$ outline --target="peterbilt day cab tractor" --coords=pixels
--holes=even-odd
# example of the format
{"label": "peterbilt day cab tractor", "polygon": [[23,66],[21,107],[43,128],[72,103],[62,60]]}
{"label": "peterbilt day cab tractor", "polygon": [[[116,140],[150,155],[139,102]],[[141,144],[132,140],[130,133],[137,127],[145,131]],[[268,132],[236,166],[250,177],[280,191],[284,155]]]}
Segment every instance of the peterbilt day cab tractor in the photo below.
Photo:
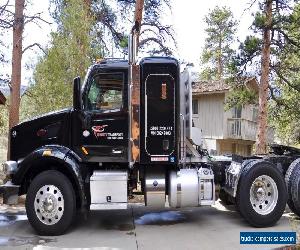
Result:
{"label": "peterbilt day cab tractor", "polygon": [[107,59],[94,64],[89,69],[82,87],[79,78],[75,78],[73,93],[73,108],[63,110],[46,114],[18,124],[10,130],[10,159],[4,165],[5,174],[11,179],[1,187],[5,203],[12,204],[16,202],[19,195],[26,194],[26,209],[29,222],[40,235],[56,235],[63,234],[71,224],[77,210],[95,210],[126,209],[132,198],[137,193],[144,195],[145,206],[180,208],[213,205],[217,197],[226,202],[235,203],[238,211],[253,227],[268,227],[276,223],[282,215],[288,202],[290,207],[295,213],[300,214],[299,186],[300,178],[300,150],[283,146],[273,146],[270,155],[246,157],[235,156],[213,159],[201,148],[200,131],[192,126],[192,114],[191,110],[192,90],[190,74],[188,68],[180,72],[180,65],[176,59],[169,57],[146,57],[137,64],[135,60],[135,32],[133,31],[130,44],[129,60]]}

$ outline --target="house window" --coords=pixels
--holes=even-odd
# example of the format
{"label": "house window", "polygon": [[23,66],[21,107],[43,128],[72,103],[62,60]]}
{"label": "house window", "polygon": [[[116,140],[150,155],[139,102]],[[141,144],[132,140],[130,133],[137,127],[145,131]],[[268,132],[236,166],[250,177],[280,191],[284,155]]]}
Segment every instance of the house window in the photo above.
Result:
{"label": "house window", "polygon": [[236,106],[238,107],[234,107],[233,110],[233,118],[241,118],[242,110],[242,106]]}
{"label": "house window", "polygon": [[252,119],[253,121],[257,121],[258,117],[258,109],[259,108],[255,107],[253,109],[253,115]]}
{"label": "house window", "polygon": [[193,99],[192,102],[192,110],[193,114],[198,114],[198,100],[197,99]]}

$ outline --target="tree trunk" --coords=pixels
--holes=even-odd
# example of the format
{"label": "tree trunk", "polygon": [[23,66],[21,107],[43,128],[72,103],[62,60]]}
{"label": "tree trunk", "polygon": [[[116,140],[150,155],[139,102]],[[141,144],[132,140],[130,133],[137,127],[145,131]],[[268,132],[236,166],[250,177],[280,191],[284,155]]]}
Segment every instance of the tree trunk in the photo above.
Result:
{"label": "tree trunk", "polygon": [[259,88],[259,107],[258,126],[257,133],[256,150],[256,154],[265,154],[267,150],[267,100],[268,94],[270,63],[270,32],[272,20],[272,0],[266,0],[265,5],[266,24],[263,33],[263,42],[261,68],[261,76]]}
{"label": "tree trunk", "polygon": [[84,0],[84,2],[88,12],[88,18],[91,18],[92,17],[92,13],[91,13],[92,11],[91,6],[92,4],[92,0]]}
{"label": "tree trunk", "polygon": [[223,72],[222,57],[222,41],[221,36],[222,38],[222,33],[220,33],[219,45],[219,49],[218,54],[219,52],[217,59],[217,65],[218,73],[217,71],[218,76],[218,80],[222,80],[221,79],[223,76]]}
{"label": "tree trunk", "polygon": [[91,9],[91,0],[84,0],[85,5],[86,5],[89,10]]}
{"label": "tree trunk", "polygon": [[11,95],[9,111],[9,128],[11,128],[19,122],[19,113],[20,97],[21,75],[22,48],[22,38],[24,26],[24,13],[23,15],[24,7],[24,0],[15,0],[15,11],[13,29],[13,39],[12,62],[11,86]]}
{"label": "tree trunk", "polygon": [[[144,0],[137,0],[135,4],[135,11],[134,22],[138,22],[140,27],[141,27],[142,18],[144,5]],[[140,30],[137,35],[137,49],[139,45],[139,40]]]}

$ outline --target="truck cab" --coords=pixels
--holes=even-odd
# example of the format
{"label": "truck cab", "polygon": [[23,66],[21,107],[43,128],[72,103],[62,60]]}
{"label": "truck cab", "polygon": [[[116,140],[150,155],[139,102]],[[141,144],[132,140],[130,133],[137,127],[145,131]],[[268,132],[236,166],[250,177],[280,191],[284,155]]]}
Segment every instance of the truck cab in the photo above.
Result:
{"label": "truck cab", "polygon": [[71,143],[71,147],[74,152],[79,155],[83,162],[121,162],[126,163],[128,160],[128,154],[127,150],[128,144],[128,118],[128,61],[103,60],[90,68],[82,87],[81,106],[78,110],[73,110],[72,116]]}

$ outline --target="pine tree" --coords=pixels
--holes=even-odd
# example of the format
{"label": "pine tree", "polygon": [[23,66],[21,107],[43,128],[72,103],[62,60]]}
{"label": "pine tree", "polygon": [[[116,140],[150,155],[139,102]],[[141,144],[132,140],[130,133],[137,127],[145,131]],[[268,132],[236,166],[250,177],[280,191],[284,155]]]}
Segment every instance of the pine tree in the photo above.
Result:
{"label": "pine tree", "polygon": [[270,71],[270,61],[271,39],[272,11],[272,0],[266,0],[264,4],[263,16],[265,20],[264,21],[263,33],[262,38],[262,46],[261,69],[261,75],[259,89],[259,100],[258,123],[257,134],[256,149],[256,154],[265,154],[267,150],[267,105],[268,91]]}
{"label": "pine tree", "polygon": [[299,126],[300,122],[300,47],[300,4],[295,6],[292,14],[286,18],[289,20],[282,24],[281,31],[285,34],[287,38],[278,57],[277,62],[271,64],[271,68],[278,76],[275,80],[274,84],[270,87],[272,98],[270,102],[270,122],[276,129],[278,137],[285,143],[290,144],[300,144],[300,130]]}
{"label": "pine tree", "polygon": [[24,25],[24,10],[25,0],[15,0],[15,11],[13,27],[13,39],[12,62],[11,86],[11,96],[10,101],[11,99],[9,110],[9,129],[15,125],[19,122],[19,117],[20,95],[21,78],[21,74],[22,48],[23,35]]}
{"label": "pine tree", "polygon": [[254,21],[252,27],[254,35],[248,36],[245,41],[240,47],[240,52],[238,56],[235,60],[236,64],[239,69],[238,78],[248,76],[249,74],[253,76],[253,72],[257,72],[260,77],[259,92],[259,111],[257,135],[256,150],[257,155],[266,153],[267,149],[268,109],[268,97],[278,101],[275,103],[279,104],[278,96],[274,93],[280,89],[274,87],[274,80],[287,84],[284,68],[280,59],[284,55],[290,53],[285,49],[289,47],[296,47],[299,51],[300,45],[299,40],[291,33],[287,32],[288,27],[297,24],[296,26],[299,30],[299,20],[295,20],[290,13],[293,7],[289,0],[284,1],[278,0],[257,0],[259,6],[259,10],[255,15]]}
{"label": "pine tree", "polygon": [[234,52],[231,46],[235,39],[234,34],[236,31],[237,25],[237,21],[233,17],[233,15],[230,9],[226,7],[220,7],[216,6],[205,18],[205,22],[207,26],[205,30],[207,37],[205,40],[205,45],[204,50],[201,57],[202,63],[207,67],[202,71],[201,76],[204,79],[220,79],[227,76],[231,74],[231,65],[232,59]]}
{"label": "pine tree", "polygon": [[59,18],[60,24],[57,31],[51,34],[52,39],[51,44],[46,51],[46,55],[42,57],[36,66],[34,73],[34,82],[28,90],[22,101],[22,119],[35,115],[71,106],[72,102],[72,84],[73,78],[79,75],[83,78],[90,64],[97,56],[101,56],[99,47],[91,47],[93,37],[91,31],[93,25],[93,21],[88,14],[88,10],[81,0],[68,0],[68,4],[62,9]]}
{"label": "pine tree", "polygon": [[[117,50],[123,53],[127,53],[127,48],[128,34],[132,26],[133,14],[135,11],[135,5],[136,1],[128,0],[118,0],[114,1],[106,0],[100,0],[96,1],[88,0],[84,0],[85,5],[89,6],[91,16],[95,19],[93,32],[97,35],[97,43],[101,45],[104,56],[112,57],[112,50]],[[144,8],[140,34],[139,49],[151,54],[170,55],[173,53],[173,49],[176,45],[173,29],[171,25],[162,24],[162,20],[166,11],[171,8],[170,0],[144,0]],[[68,2],[68,0],[51,0],[54,9],[53,16],[57,23],[60,24],[60,16],[61,10]]]}

